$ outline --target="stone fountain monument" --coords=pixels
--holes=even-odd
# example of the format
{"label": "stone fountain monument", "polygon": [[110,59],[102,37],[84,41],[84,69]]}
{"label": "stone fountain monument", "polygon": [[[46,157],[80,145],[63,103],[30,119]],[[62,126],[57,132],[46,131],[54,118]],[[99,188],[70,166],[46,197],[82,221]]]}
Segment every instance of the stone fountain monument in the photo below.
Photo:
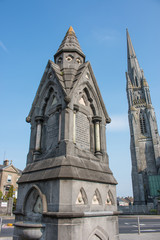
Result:
{"label": "stone fountain monument", "polygon": [[109,167],[109,162],[106,150],[106,138],[105,129],[106,123],[110,123],[110,119],[107,112],[91,66],[90,62],[85,62],[85,56],[81,49],[73,28],[71,26],[65,36],[57,52],[54,56],[54,62],[50,60],[48,62],[34,100],[29,114],[26,120],[31,124],[31,132],[29,152],[27,158],[27,164],[21,177],[18,182],[19,186],[14,233],[14,240],[38,239],[43,240],[115,240],[119,240],[116,198],[116,181]]}

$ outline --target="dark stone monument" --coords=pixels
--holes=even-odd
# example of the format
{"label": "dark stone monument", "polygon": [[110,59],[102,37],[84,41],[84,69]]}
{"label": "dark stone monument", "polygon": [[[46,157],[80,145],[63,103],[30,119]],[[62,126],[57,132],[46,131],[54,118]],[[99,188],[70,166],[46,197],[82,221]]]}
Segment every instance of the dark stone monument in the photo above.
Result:
{"label": "dark stone monument", "polygon": [[29,114],[26,121],[31,123],[31,134],[29,151],[27,159],[27,164],[20,179],[18,180],[19,187],[17,203],[14,235],[14,239],[24,239],[69,240],[73,239],[82,240],[119,240],[116,198],[116,181],[109,167],[109,163],[108,156],[106,152],[106,141],[105,126],[110,120],[101,96],[93,71],[89,62],[85,62],[85,56],[81,49],[73,28],[71,26],[54,57],[55,63],[49,60],[39,86]]}

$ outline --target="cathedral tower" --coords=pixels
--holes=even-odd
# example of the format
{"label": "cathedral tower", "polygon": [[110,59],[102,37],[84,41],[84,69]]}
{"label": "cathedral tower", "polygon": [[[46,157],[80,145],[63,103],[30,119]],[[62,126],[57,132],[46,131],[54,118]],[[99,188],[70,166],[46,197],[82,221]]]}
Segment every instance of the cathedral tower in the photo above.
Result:
{"label": "cathedral tower", "polygon": [[16,219],[15,224],[14,239],[19,240],[25,239],[58,240],[69,240],[73,239],[82,240],[118,240],[118,225],[116,199],[116,181],[109,167],[109,161],[106,149],[106,145],[105,124],[111,122],[107,112],[90,63],[85,61],[85,56],[82,51],[74,31],[71,26],[65,36],[57,52],[54,57],[55,62],[49,60],[45,70],[34,100],[29,114],[26,120],[31,124],[31,131],[29,151],[27,159],[27,164],[19,181],[19,187],[16,211]]}
{"label": "cathedral tower", "polygon": [[131,140],[130,145],[132,165],[132,179],[134,202],[135,205],[147,204],[150,200],[151,191],[149,183],[149,176],[155,176],[158,174],[159,164],[160,148],[159,141],[159,137],[156,118],[153,106],[152,105],[149,88],[148,84],[144,76],[143,70],[140,68],[132,43],[127,29],[127,50],[128,72],[126,73],[127,87],[126,86],[128,100],[128,104],[129,108],[128,113]]}

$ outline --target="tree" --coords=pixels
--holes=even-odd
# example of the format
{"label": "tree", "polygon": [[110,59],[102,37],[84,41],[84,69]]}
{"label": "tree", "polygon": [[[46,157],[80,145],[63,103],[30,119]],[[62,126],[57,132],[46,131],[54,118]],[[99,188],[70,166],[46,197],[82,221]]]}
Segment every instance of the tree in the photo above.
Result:
{"label": "tree", "polygon": [[11,196],[13,199],[13,185],[11,185],[7,194],[6,198],[9,199]]}
{"label": "tree", "polygon": [[2,199],[3,195],[2,191],[0,189],[0,199]]}

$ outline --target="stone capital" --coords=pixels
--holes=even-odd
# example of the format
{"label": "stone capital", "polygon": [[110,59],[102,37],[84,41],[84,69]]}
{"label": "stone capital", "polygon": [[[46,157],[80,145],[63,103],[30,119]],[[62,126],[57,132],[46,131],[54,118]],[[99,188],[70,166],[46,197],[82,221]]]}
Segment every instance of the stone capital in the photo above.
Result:
{"label": "stone capital", "polygon": [[98,116],[94,116],[93,118],[92,116],[92,120],[95,124],[97,122],[101,122],[102,121],[102,117]]}
{"label": "stone capital", "polygon": [[43,116],[36,116],[35,119],[36,122],[43,122],[44,118]]}
{"label": "stone capital", "polygon": [[75,105],[74,103],[73,110],[77,112],[78,110],[79,112],[79,107],[76,103]]}

